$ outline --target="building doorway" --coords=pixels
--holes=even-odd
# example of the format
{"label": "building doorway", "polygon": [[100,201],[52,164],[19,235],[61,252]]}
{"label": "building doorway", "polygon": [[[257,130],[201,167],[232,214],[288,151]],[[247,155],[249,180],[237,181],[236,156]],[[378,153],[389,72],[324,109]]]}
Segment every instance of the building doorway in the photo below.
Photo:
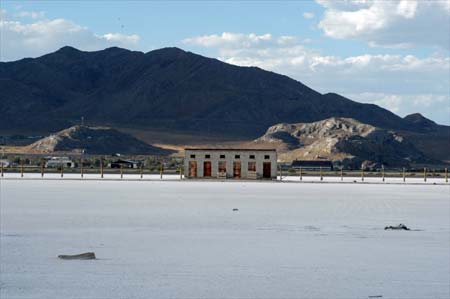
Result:
{"label": "building doorway", "polygon": [[204,177],[211,177],[211,161],[204,161]]}
{"label": "building doorway", "polygon": [[236,161],[234,162],[233,163],[233,177],[236,178],[241,178],[241,163],[240,161]]}
{"label": "building doorway", "polygon": [[189,161],[189,177],[197,177],[197,162],[195,161]]}
{"label": "building doorway", "polygon": [[263,178],[271,178],[271,162],[263,162]]}

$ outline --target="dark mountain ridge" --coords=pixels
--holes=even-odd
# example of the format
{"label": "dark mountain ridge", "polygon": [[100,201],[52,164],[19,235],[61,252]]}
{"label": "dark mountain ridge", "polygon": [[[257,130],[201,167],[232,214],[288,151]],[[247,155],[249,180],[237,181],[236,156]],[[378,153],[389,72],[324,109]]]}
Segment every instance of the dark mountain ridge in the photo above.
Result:
{"label": "dark mountain ridge", "polygon": [[144,53],[114,47],[99,51],[86,52],[70,47],[64,47],[57,51],[34,59],[28,58],[17,61],[0,63],[0,102],[0,128],[36,129],[54,131],[77,123],[82,115],[93,124],[124,127],[159,128],[198,132],[203,134],[234,135],[256,137],[264,133],[267,127],[279,122],[311,122],[333,117],[350,117],[381,128],[417,131],[423,131],[422,124],[404,119],[376,105],[359,103],[333,93],[321,94],[299,82],[288,77],[254,67],[240,67],[174,48],[165,48]]}

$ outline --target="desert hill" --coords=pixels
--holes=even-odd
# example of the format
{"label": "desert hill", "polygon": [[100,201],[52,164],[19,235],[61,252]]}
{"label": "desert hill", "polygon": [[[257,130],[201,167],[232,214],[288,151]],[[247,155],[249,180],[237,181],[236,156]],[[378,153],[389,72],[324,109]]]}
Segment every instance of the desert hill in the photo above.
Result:
{"label": "desert hill", "polygon": [[168,151],[145,143],[129,135],[108,127],[93,127],[77,125],[51,135],[26,146],[23,152],[36,153],[49,153],[72,152],[91,154],[113,154],[118,153],[132,155],[130,154],[141,155],[163,155],[168,153]]}
{"label": "desert hill", "polygon": [[332,117],[318,122],[289,124],[283,123],[270,127],[264,135],[253,142],[263,145],[271,144],[278,149],[282,160],[289,161],[296,159],[304,160],[327,159],[335,161],[340,161],[345,165],[357,168],[365,161],[370,164],[384,165],[390,167],[410,166],[414,164],[428,164],[437,162],[428,157],[402,136],[393,131],[383,129],[348,118],[336,118]]}

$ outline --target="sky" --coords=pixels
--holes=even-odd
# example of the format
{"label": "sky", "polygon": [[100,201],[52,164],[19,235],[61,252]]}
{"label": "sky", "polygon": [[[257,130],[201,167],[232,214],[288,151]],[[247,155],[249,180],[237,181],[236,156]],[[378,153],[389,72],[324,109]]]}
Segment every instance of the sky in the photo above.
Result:
{"label": "sky", "polygon": [[56,1],[15,1],[1,0],[0,5],[0,61],[12,61],[27,57],[37,57],[54,51],[66,45],[89,51],[115,46],[146,52],[159,48],[174,46],[209,57],[213,57],[228,63],[244,66],[255,66],[289,76],[322,93],[336,92],[358,102],[373,103],[388,109],[402,117],[417,112],[439,123],[450,125],[450,0],[435,1],[417,0],[382,1],[368,0],[260,1]]}

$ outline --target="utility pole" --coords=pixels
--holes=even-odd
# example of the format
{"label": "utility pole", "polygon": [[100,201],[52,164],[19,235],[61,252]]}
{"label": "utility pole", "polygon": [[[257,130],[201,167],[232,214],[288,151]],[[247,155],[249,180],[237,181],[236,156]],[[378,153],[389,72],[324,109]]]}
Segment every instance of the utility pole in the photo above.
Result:
{"label": "utility pole", "polygon": [[321,165],[319,169],[320,173],[320,180],[323,181],[323,175],[322,171],[322,167]]}
{"label": "utility pole", "polygon": [[424,182],[428,181],[427,180],[427,169],[428,168],[424,167]]}
{"label": "utility pole", "polygon": [[361,169],[361,181],[364,181],[364,167],[362,164]]}
{"label": "utility pole", "polygon": [[103,180],[104,175],[103,164],[103,158],[101,158],[100,169],[101,177]]}
{"label": "utility pole", "polygon": [[80,162],[80,166],[81,178],[85,177],[84,176],[83,169],[83,160],[81,157]]}

